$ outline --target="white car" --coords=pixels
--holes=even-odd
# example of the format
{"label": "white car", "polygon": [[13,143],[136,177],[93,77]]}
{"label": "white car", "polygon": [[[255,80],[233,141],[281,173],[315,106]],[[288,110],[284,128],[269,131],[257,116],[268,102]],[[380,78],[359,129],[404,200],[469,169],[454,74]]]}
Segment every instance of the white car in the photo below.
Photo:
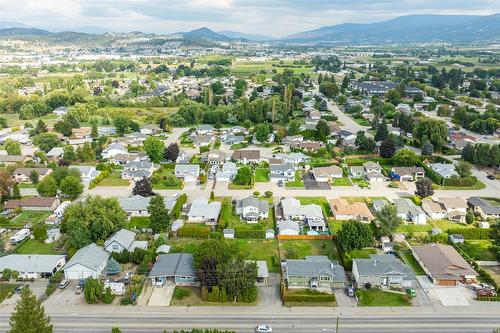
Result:
{"label": "white car", "polygon": [[272,333],[272,327],[271,327],[267,325],[258,325],[255,330],[256,333]]}

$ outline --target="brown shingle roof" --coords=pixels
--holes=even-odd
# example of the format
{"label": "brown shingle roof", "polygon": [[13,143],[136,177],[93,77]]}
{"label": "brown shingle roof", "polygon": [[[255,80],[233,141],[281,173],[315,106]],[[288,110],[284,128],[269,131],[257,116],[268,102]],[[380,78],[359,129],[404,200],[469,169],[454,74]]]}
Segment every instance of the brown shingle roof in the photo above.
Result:
{"label": "brown shingle roof", "polygon": [[260,151],[258,150],[235,150],[233,153],[232,158],[235,160],[242,160],[246,158],[248,160],[256,160],[260,159]]}
{"label": "brown shingle roof", "polygon": [[31,198],[25,198],[18,200],[9,200],[5,203],[4,208],[7,209],[15,209],[18,207],[51,207],[57,199],[58,198],[52,197],[33,197]]}
{"label": "brown shingle roof", "polygon": [[14,174],[20,174],[30,176],[30,175],[32,171],[36,171],[39,175],[44,175],[50,172],[52,170],[48,168],[17,168],[14,172]]}

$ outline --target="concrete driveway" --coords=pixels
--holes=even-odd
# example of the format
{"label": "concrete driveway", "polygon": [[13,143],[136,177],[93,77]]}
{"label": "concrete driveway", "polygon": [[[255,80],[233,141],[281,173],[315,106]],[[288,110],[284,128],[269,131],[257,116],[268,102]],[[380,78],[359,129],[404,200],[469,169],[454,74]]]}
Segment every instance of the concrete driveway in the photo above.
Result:
{"label": "concrete driveway", "polygon": [[429,298],[429,301],[439,303],[444,306],[470,306],[470,305],[474,298],[474,292],[461,285],[457,286],[436,286],[429,280],[427,276],[416,276],[417,280],[424,292]]}
{"label": "concrete driveway", "polygon": [[341,289],[334,289],[335,298],[336,298],[337,307],[355,307],[357,306],[357,302],[355,297],[348,297],[344,289],[343,288]]}
{"label": "concrete driveway", "polygon": [[281,303],[280,288],[280,273],[270,273],[268,279],[267,284],[261,283],[257,283],[259,302],[259,306],[281,306],[282,302]]}
{"label": "concrete driveway", "polygon": [[330,190],[330,185],[326,182],[320,182],[316,181],[312,173],[307,172],[303,174],[303,180],[304,186],[306,190]]}
{"label": "concrete driveway", "polygon": [[79,295],[75,294],[75,291],[79,281],[71,281],[69,285],[65,289],[61,289],[57,288],[52,295],[47,298],[44,302],[44,304],[56,305],[61,306],[80,305],[85,303],[83,292]]}
{"label": "concrete driveway", "polygon": [[175,288],[175,286],[173,282],[168,282],[162,287],[154,287],[153,289],[147,305],[150,306],[169,306],[173,295],[173,292]]}

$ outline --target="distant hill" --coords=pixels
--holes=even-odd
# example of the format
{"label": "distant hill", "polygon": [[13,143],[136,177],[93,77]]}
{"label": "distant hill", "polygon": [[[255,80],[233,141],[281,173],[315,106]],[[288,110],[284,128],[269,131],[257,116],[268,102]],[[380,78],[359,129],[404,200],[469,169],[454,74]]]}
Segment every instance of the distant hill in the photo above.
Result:
{"label": "distant hill", "polygon": [[17,28],[29,28],[31,27],[27,25],[19,22],[9,21],[0,21],[0,29]]}
{"label": "distant hill", "polygon": [[249,34],[236,31],[219,31],[216,33],[235,39],[245,39],[249,41],[268,41],[275,40],[276,38],[268,36],[263,35]]}
{"label": "distant hill", "polygon": [[73,32],[92,34],[102,34],[110,32],[110,30],[102,27],[94,26],[80,26],[82,27],[77,27],[66,29]]}
{"label": "distant hill", "polygon": [[230,41],[232,38],[226,36],[215,32],[206,27],[202,27],[202,28],[197,29],[187,32],[181,32],[176,34],[182,35],[185,40],[192,41],[200,41],[204,40],[211,41]]}
{"label": "distant hill", "polygon": [[357,24],[349,23],[325,27],[288,36],[281,40],[290,42],[323,42],[348,43],[366,43],[407,42],[453,41],[460,42],[487,41],[500,40],[500,13],[488,16],[466,15],[412,15],[399,17],[386,21],[367,24]]}
{"label": "distant hill", "polygon": [[0,29],[0,36],[8,37],[13,36],[48,36],[52,34],[52,33],[46,30],[39,29],[35,28],[7,28],[5,29]]}

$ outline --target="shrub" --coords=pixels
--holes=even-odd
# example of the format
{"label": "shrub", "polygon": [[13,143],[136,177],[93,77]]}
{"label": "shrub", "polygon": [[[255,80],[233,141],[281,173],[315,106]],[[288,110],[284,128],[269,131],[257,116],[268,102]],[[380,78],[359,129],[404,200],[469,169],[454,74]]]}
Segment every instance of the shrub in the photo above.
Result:
{"label": "shrub", "polygon": [[260,194],[260,192],[258,191],[254,191],[253,194],[254,196],[258,197]]}
{"label": "shrub", "polygon": [[187,201],[187,195],[185,194],[183,194],[179,196],[172,210],[171,215],[172,220],[177,219],[180,215],[181,209],[182,211],[182,207]]}
{"label": "shrub", "polygon": [[256,238],[261,239],[265,238],[265,230],[244,230],[236,229],[235,232],[235,238],[242,239],[251,239]]}
{"label": "shrub", "polygon": [[266,197],[268,198],[272,197],[273,193],[272,191],[266,191],[265,194]]}
{"label": "shrub", "polygon": [[94,188],[102,181],[110,175],[108,174],[110,174],[108,170],[103,170],[105,171],[101,171],[101,173],[94,179],[89,183],[89,189],[93,189]]}
{"label": "shrub", "polygon": [[282,299],[286,302],[307,303],[316,303],[331,302],[335,302],[335,295],[321,292],[316,290],[304,290],[289,292],[291,291],[286,290]]}
{"label": "shrub", "polygon": [[109,287],[107,288],[106,288],[102,296],[102,302],[106,304],[111,304],[116,296],[111,293],[111,289]]}
{"label": "shrub", "polygon": [[490,239],[490,229],[468,228],[454,228],[447,230],[448,234],[458,234],[462,235],[465,239],[470,240],[479,240]]}
{"label": "shrub", "polygon": [[182,287],[175,287],[173,294],[173,298],[179,300],[180,300],[186,297],[190,296],[191,292],[187,289]]}

